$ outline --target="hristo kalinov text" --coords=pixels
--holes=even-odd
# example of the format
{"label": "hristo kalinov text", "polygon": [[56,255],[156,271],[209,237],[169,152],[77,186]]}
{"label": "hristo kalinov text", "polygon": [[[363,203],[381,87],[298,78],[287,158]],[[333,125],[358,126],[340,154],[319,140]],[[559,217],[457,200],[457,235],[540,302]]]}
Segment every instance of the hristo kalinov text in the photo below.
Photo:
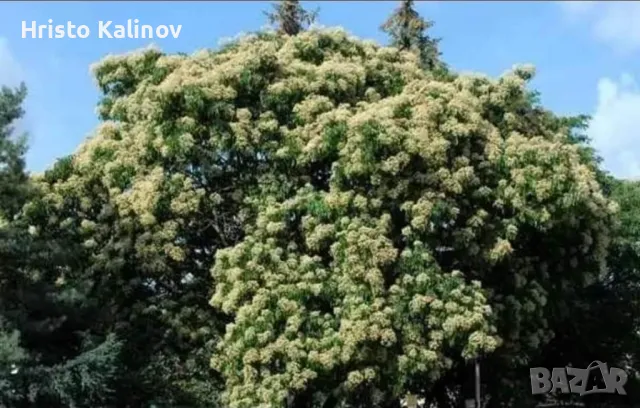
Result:
{"label": "hristo kalinov text", "polygon": [[45,39],[78,38],[82,39],[87,38],[93,35],[99,38],[110,39],[123,39],[127,38],[131,39],[144,38],[168,38],[166,37],[178,38],[182,29],[182,25],[157,25],[139,24],[139,19],[128,19],[125,24],[116,24],[112,21],[98,21],[94,27],[95,31],[87,25],[77,25],[68,20],[65,24],[53,24],[53,20],[49,19],[46,24],[39,24],[35,21],[28,22],[22,20],[22,38]]}

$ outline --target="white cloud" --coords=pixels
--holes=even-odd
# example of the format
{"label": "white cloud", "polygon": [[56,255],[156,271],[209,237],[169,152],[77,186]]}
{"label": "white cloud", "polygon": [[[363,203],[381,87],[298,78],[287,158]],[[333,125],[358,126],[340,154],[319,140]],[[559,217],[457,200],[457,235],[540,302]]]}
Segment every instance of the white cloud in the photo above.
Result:
{"label": "white cloud", "polygon": [[640,176],[640,89],[634,77],[625,73],[617,81],[609,78],[602,78],[598,84],[598,103],[592,118],[588,132],[594,146],[603,158],[605,168],[618,177],[629,178],[636,178]]}
{"label": "white cloud", "polygon": [[4,38],[0,37],[0,86],[4,85],[9,86],[14,86],[20,83],[24,79],[22,70],[20,66],[10,50],[8,41]]}
{"label": "white cloud", "polygon": [[586,22],[591,28],[593,36],[598,40],[611,46],[619,52],[630,53],[640,49],[640,2],[631,1],[627,2],[613,1],[596,2],[584,1],[567,1],[559,3],[567,15],[572,19]]}
{"label": "white cloud", "polygon": [[[638,79],[626,73],[616,79],[601,78],[597,85],[598,102],[592,118],[588,132],[594,146],[603,158],[605,168],[618,177],[629,178],[640,178],[640,90]],[[628,56],[635,56],[640,50],[640,2],[600,1],[565,1],[558,4],[573,23],[585,24],[595,39]]]}

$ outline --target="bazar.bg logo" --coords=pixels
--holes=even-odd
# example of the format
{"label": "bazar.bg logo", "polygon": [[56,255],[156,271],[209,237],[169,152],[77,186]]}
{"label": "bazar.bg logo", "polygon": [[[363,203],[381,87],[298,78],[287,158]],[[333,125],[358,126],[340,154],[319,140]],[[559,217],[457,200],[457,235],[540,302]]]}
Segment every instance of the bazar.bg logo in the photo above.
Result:
{"label": "bazar.bg logo", "polygon": [[539,367],[530,369],[530,374],[532,394],[542,394],[559,391],[562,393],[573,393],[581,396],[600,393],[626,395],[624,388],[623,388],[628,378],[627,373],[622,369],[613,367],[608,368],[606,363],[598,361],[594,361],[585,369],[572,367],[558,368],[553,368],[551,372],[547,368]]}

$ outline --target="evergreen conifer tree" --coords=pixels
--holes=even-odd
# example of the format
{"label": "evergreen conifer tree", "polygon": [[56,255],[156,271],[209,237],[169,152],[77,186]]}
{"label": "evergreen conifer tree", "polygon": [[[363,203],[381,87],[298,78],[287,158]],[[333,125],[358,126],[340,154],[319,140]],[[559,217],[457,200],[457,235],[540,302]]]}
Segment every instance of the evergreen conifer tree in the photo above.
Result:
{"label": "evergreen conifer tree", "polygon": [[16,89],[2,88],[0,92],[0,408],[45,406],[53,408],[88,406],[98,406],[109,397],[109,383],[115,374],[119,344],[113,336],[89,329],[101,306],[90,301],[91,282],[78,279],[67,284],[56,279],[61,265],[68,265],[75,249],[49,235],[41,236],[21,218],[21,211],[27,200],[35,196],[25,169],[26,137],[15,135],[16,122],[25,114],[22,107],[26,94],[26,87],[22,85]]}
{"label": "evergreen conifer tree", "polygon": [[425,69],[433,70],[443,66],[439,59],[441,54],[438,48],[440,39],[429,36],[426,32],[433,26],[433,22],[422,18],[415,9],[413,0],[402,0],[400,5],[380,28],[390,36],[392,46],[396,47],[402,50],[410,50],[418,53],[422,64]]}
{"label": "evergreen conifer tree", "polygon": [[312,11],[308,11],[304,9],[298,0],[283,0],[273,5],[274,11],[266,13],[271,24],[274,24],[279,32],[288,35],[296,35],[305,29],[305,27],[313,23],[317,16],[317,10]]}

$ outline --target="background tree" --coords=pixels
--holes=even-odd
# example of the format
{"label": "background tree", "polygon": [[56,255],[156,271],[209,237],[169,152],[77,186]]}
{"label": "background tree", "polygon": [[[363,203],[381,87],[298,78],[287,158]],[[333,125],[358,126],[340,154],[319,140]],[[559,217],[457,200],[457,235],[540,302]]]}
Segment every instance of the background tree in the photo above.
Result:
{"label": "background tree", "polygon": [[4,88],[0,94],[0,229],[0,407],[25,407],[48,406],[52,407],[93,406],[104,402],[109,393],[109,383],[114,374],[118,344],[112,336],[98,336],[86,330],[87,312],[96,308],[86,296],[86,288],[79,285],[63,288],[51,279],[52,273],[68,261],[61,259],[70,254],[57,238],[41,239],[35,229],[24,223],[20,215],[21,207],[34,195],[24,169],[25,137],[13,135],[14,124],[24,115],[21,106],[26,95],[26,87],[22,85],[15,90]]}
{"label": "background tree", "polygon": [[438,48],[439,39],[428,36],[427,31],[433,26],[433,22],[423,19],[415,9],[413,0],[402,0],[400,5],[380,28],[390,36],[390,45],[398,48],[402,50],[409,50],[418,53],[422,64],[425,69],[432,70],[445,67],[440,60],[441,53]]}
{"label": "background tree", "polygon": [[593,395],[580,400],[588,407],[603,407],[632,406],[640,400],[640,361],[638,353],[640,348],[640,184],[634,181],[618,180],[610,180],[611,196],[620,207],[618,221],[612,237],[612,242],[607,259],[607,270],[598,281],[577,293],[571,315],[555,328],[555,338],[541,353],[541,364],[558,364],[585,367],[595,360],[606,362],[609,366],[623,368],[630,378],[625,386],[626,395]]}
{"label": "background tree", "polygon": [[304,9],[298,0],[282,0],[272,5],[274,10],[275,11],[266,13],[271,24],[274,24],[279,32],[288,35],[296,35],[306,28],[305,27],[313,23],[317,17],[318,11],[316,10],[310,12]]}
{"label": "background tree", "polygon": [[[25,138],[15,138],[14,131],[15,122],[23,116],[22,102],[26,96],[26,87],[23,83],[18,89],[13,90],[4,86],[0,91],[0,232],[3,236],[0,240],[0,248],[5,249],[9,243],[7,233],[11,222],[26,198],[24,194],[27,178],[24,167]],[[17,373],[17,369],[27,357],[25,350],[21,347],[19,330],[5,320],[4,311],[0,311],[0,395],[12,396],[17,393],[15,381],[11,377]],[[9,256],[2,256],[0,270],[0,289],[4,289],[4,283],[14,271],[10,268]]]}
{"label": "background tree", "polygon": [[[488,359],[484,365],[488,370],[484,377],[484,393],[489,399],[488,407],[510,407],[516,405],[524,407],[536,407],[541,402],[552,403],[556,402],[585,404],[589,407],[609,407],[632,406],[639,401],[637,353],[639,340],[638,319],[639,280],[637,244],[640,240],[637,209],[640,191],[636,182],[617,180],[601,168],[601,159],[590,145],[586,133],[589,118],[585,115],[574,117],[556,117],[541,108],[536,94],[532,93],[531,98],[536,114],[547,121],[554,129],[568,134],[568,141],[577,146],[583,163],[594,172],[604,194],[620,206],[611,233],[611,243],[607,254],[605,271],[587,286],[575,288],[563,304],[564,312],[557,315],[548,323],[554,337],[537,353],[533,353],[530,363],[517,365],[503,363],[494,359]],[[531,366],[559,367],[563,366],[586,367],[595,360],[602,361],[613,367],[623,367],[629,375],[629,381],[625,387],[627,396],[593,395],[584,398],[573,395],[562,395],[554,397],[531,398],[528,370]],[[501,372],[498,376],[488,373]]]}
{"label": "background tree", "polygon": [[13,131],[16,123],[23,115],[22,105],[27,92],[25,84],[21,84],[17,89],[13,90],[4,86],[0,90],[0,219],[11,221],[26,200],[28,175],[24,171],[25,167],[24,156],[26,149],[26,137],[22,135],[16,136]]}

